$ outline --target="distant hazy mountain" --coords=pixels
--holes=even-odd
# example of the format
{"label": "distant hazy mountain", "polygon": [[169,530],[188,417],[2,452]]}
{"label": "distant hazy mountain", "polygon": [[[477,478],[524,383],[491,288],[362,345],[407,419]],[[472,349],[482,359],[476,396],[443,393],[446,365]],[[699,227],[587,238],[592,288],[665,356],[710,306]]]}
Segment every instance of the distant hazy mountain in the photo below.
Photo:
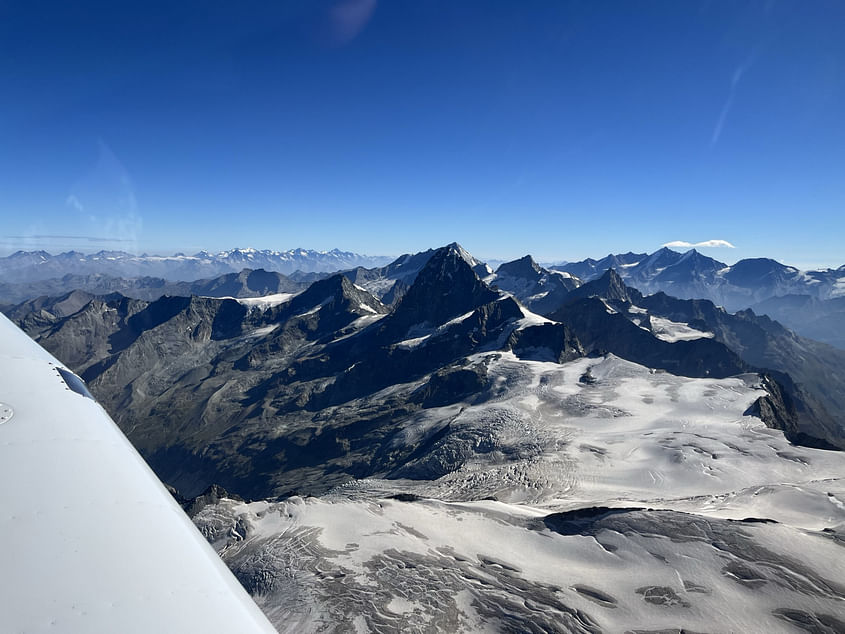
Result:
{"label": "distant hazy mountain", "polygon": [[[45,297],[55,298],[77,291],[81,291],[100,296],[115,293],[138,299],[154,300],[164,295],[225,297],[246,298],[278,293],[300,291],[309,283],[290,278],[281,273],[247,269],[235,273],[228,273],[207,279],[201,279],[189,282],[175,282],[155,277],[125,278],[101,274],[77,275],[69,274],[62,277],[14,284],[0,283],[0,304],[9,306]],[[304,276],[315,275],[319,280],[326,274],[300,274]]]}
{"label": "distant hazy mountain", "polygon": [[389,263],[390,257],[366,256],[334,249],[330,251],[319,251],[300,249],[285,251],[256,250],[248,248],[212,253],[202,251],[193,255],[176,254],[171,256],[135,255],[120,251],[103,251],[93,254],[85,254],[73,251],[52,255],[44,251],[31,252],[19,251],[9,256],[0,258],[0,275],[5,283],[18,283],[59,278],[69,274],[84,276],[98,274],[127,278],[158,277],[171,281],[191,281],[239,271],[245,268],[260,269],[288,274],[298,271],[309,272],[333,272],[360,266],[374,267]]}
{"label": "distant hazy mountain", "polygon": [[767,315],[793,330],[807,337],[830,344],[845,350],[845,296],[840,296],[825,300],[807,295],[790,295],[772,297],[752,306],[755,313]]}
{"label": "distant hazy mountain", "polygon": [[646,294],[662,291],[675,297],[708,299],[730,310],[738,310],[773,297],[794,294],[803,294],[820,299],[845,296],[845,265],[835,269],[802,271],[767,258],[746,259],[729,266],[692,249],[682,254],[665,247],[651,254],[636,254],[610,255],[600,260],[587,260],[554,266],[555,270],[567,271],[585,281],[595,279],[611,268],[615,269],[625,282]]}
{"label": "distant hazy mountain", "polygon": [[[842,329],[845,325],[845,316],[837,300],[845,297],[845,268],[803,271],[766,258],[746,259],[729,266],[692,249],[682,254],[664,247],[653,254],[636,254],[610,255],[600,260],[587,260],[555,266],[555,270],[566,271],[586,281],[595,279],[612,267],[628,285],[647,295],[659,292],[683,299],[708,299],[730,311],[753,307],[756,312],[765,312],[805,336],[843,347]],[[796,295],[807,297],[807,301],[781,298]]]}
{"label": "distant hazy mountain", "polygon": [[568,262],[549,266],[553,270],[567,271],[582,280],[587,281],[600,276],[608,269],[613,268],[618,271],[626,267],[638,264],[649,256],[646,254],[640,254],[629,252],[625,254],[610,254],[598,260],[590,258],[576,262]]}

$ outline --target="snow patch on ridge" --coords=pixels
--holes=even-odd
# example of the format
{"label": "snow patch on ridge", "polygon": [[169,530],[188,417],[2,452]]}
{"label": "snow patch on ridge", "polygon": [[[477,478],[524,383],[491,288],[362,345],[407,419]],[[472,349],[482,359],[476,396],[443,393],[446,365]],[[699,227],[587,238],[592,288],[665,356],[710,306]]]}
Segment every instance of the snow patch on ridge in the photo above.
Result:
{"label": "snow patch on ridge", "polygon": [[704,338],[713,338],[715,335],[711,332],[702,331],[694,328],[688,324],[676,322],[660,317],[652,316],[650,317],[654,335],[661,340],[669,342],[686,341]]}
{"label": "snow patch on ridge", "polygon": [[285,303],[300,293],[278,293],[260,297],[248,298],[222,297],[209,299],[233,300],[249,308],[261,310],[265,310],[279,305]]}
{"label": "snow patch on ridge", "polygon": [[519,330],[532,326],[537,326],[556,323],[552,320],[541,316],[530,311],[525,307],[520,305],[520,309],[522,313],[523,317],[516,322],[516,328]]}

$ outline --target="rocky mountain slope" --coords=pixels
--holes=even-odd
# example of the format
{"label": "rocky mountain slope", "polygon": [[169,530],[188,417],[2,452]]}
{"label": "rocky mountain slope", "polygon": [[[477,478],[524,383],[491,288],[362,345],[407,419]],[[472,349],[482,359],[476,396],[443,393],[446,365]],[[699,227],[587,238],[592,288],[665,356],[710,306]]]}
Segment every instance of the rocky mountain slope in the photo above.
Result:
{"label": "rocky mountain slope", "polygon": [[[79,295],[34,305],[16,316],[31,335],[85,378],[94,393],[164,481],[193,498],[215,483],[251,502],[223,499],[216,488],[189,506],[196,522],[281,631],[421,630],[480,631],[723,630],[841,628],[844,591],[836,572],[845,539],[845,453],[806,446],[841,439],[814,396],[777,368],[762,373],[750,357],[787,362],[795,347],[776,352],[792,335],[749,315],[729,315],[711,303],[642,296],[612,273],[562,292],[565,279],[523,260],[492,273],[455,244],[401,261],[392,269],[354,279],[381,283],[381,299],[346,275],[329,275],[301,291],[256,298],[163,297],[155,301]],[[523,305],[549,296],[558,297],[540,316]],[[392,285],[406,284],[399,298],[384,302]],[[808,347],[805,358],[827,358]]]}
{"label": "rocky mountain slope", "polygon": [[[378,456],[379,425],[367,420],[377,413],[382,425],[432,403],[478,389],[480,368],[466,367],[465,356],[483,348],[512,349],[537,356],[535,328],[550,331],[548,354],[563,360],[582,353],[562,324],[537,325],[515,300],[494,291],[479,279],[461,249],[451,246],[434,252],[400,303],[391,311],[373,296],[340,274],[317,282],[303,292],[258,307],[253,300],[165,297],[150,303],[126,298],[94,299],[72,315],[51,317],[39,311],[18,319],[40,342],[77,369],[163,479],[188,494],[196,494],[214,481],[251,498],[289,493],[294,489],[318,491],[372,468],[373,453]],[[376,392],[405,381],[420,381],[420,390],[388,403],[372,396]],[[350,407],[348,402],[361,398],[375,399],[367,408]],[[401,458],[385,451],[378,459],[390,463]],[[279,433],[287,426],[294,433]]]}

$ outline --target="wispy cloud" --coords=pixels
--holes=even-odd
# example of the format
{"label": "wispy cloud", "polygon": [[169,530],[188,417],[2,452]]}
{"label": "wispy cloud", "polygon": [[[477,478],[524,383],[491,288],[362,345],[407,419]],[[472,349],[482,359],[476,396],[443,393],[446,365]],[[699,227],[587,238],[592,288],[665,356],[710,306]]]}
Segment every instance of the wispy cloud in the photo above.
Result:
{"label": "wispy cloud", "polygon": [[70,250],[86,252],[97,251],[103,249],[119,249],[124,251],[137,252],[135,245],[135,240],[114,237],[87,235],[67,235],[45,234],[33,232],[26,235],[6,235],[0,236],[0,254],[4,254],[19,250],[28,251],[44,250],[54,254]]}
{"label": "wispy cloud", "polygon": [[84,212],[84,207],[78,198],[75,195],[71,194],[65,199],[65,204],[75,209],[80,212]]}
{"label": "wispy cloud", "polygon": [[[136,242],[142,231],[143,223],[131,178],[128,171],[104,140],[100,139],[98,143],[98,159],[85,176],[75,183],[65,201],[66,205],[85,215],[77,224],[83,225],[82,229],[89,236],[101,236],[90,242],[120,242],[127,243]],[[77,238],[68,236],[72,241]]]}
{"label": "wispy cloud", "polygon": [[342,46],[350,42],[361,33],[371,18],[376,7],[377,0],[340,0],[333,5],[328,14],[328,37],[331,44],[337,46]]}
{"label": "wispy cloud", "polygon": [[728,115],[733,105],[738,86],[744,75],[753,66],[756,56],[756,50],[754,50],[745,61],[735,68],[731,77],[731,81],[728,95],[721,110],[713,130],[711,137],[710,147],[714,147],[717,144],[721,136],[724,125]]}
{"label": "wispy cloud", "polygon": [[693,243],[685,241],[674,241],[666,243],[662,246],[670,248],[737,248],[732,244],[725,240],[717,239]]}
{"label": "wispy cloud", "polygon": [[69,240],[99,243],[113,242],[117,243],[126,242],[134,242],[134,240],[128,239],[115,238],[92,236],[49,235],[37,234],[39,235],[20,235],[16,236],[8,235],[3,237],[4,240],[40,240],[44,241],[53,240]]}

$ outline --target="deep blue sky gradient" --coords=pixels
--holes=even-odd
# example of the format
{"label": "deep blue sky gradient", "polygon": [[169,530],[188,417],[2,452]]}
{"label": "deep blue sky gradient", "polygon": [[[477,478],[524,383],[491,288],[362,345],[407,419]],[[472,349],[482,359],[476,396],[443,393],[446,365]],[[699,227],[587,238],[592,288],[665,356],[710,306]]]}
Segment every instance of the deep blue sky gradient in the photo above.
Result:
{"label": "deep blue sky gradient", "polygon": [[845,264],[845,3],[834,1],[599,2],[383,0],[260,2],[75,3],[11,1],[0,3],[0,252],[42,246],[49,250],[114,248],[163,253],[235,247],[345,249],[378,255],[415,251],[457,240],[478,256],[507,259],[530,252],[542,260],[572,260],[626,250],[652,251],[669,241],[728,240],[738,248],[704,250],[728,263],[742,257],[769,256],[804,267]]}

